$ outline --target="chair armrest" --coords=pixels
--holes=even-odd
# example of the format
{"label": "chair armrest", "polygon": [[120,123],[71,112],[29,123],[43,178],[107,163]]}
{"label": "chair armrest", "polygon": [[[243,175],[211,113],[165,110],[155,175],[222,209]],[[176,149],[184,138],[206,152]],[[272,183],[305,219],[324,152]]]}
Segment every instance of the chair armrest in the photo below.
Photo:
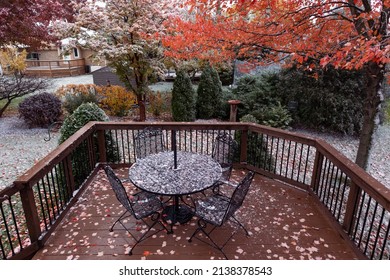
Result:
{"label": "chair armrest", "polygon": [[220,185],[227,185],[231,187],[236,188],[238,185],[238,183],[231,180],[232,181],[223,181],[225,180],[219,182],[223,183]]}
{"label": "chair armrest", "polygon": [[222,192],[221,187],[225,185],[229,186],[228,187],[227,189],[226,187],[226,191],[230,192],[230,190],[234,190],[238,185],[239,183],[236,182],[231,180],[229,181],[224,180],[220,180],[212,189],[214,194],[218,194],[227,198],[230,196]]}

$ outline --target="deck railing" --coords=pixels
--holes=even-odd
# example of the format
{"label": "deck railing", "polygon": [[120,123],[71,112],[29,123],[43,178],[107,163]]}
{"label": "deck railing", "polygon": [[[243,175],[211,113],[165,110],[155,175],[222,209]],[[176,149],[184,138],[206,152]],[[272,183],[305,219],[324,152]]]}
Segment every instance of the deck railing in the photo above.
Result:
{"label": "deck railing", "polygon": [[48,76],[52,77],[57,76],[68,76],[84,74],[85,72],[85,58],[80,59],[60,60],[26,60],[26,68],[25,72],[27,75],[44,76]]}
{"label": "deck railing", "polygon": [[240,150],[235,161],[237,166],[246,168],[304,190],[311,194],[342,235],[348,240],[362,258],[375,259],[390,259],[390,190],[381,184],[325,142],[281,130],[258,125],[238,123],[219,123],[215,124],[197,123],[122,123],[107,122],[103,123],[90,123],[84,127],[15,181],[13,185],[0,192],[0,259],[19,259],[31,257],[45,242],[70,207],[76,200],[81,189],[86,186],[98,170],[100,162],[118,166],[129,166],[135,162],[134,137],[139,131],[148,126],[160,127],[163,131],[169,148],[172,148],[172,137],[176,136],[177,149],[198,153],[211,155],[213,142],[217,134],[221,132],[229,133],[240,142]]}

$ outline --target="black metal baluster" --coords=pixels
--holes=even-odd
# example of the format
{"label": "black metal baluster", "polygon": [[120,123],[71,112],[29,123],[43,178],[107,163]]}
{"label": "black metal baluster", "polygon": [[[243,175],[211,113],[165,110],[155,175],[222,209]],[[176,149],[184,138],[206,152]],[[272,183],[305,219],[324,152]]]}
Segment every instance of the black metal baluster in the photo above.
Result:
{"label": "black metal baluster", "polygon": [[[387,243],[390,242],[390,219],[387,219],[387,229],[384,235],[384,241],[382,246],[381,253],[379,259],[383,259],[383,256],[385,252],[386,252],[390,260],[390,246],[387,246]],[[387,212],[388,216],[390,215],[389,212]]]}
{"label": "black metal baluster", "polygon": [[[368,201],[366,210],[363,221],[362,228],[360,234],[358,246],[360,248],[361,243],[363,238],[364,230],[366,224],[369,211],[369,209],[371,202],[371,197],[368,197]],[[363,200],[362,208],[363,208],[364,202]]]}
{"label": "black metal baluster", "polygon": [[311,148],[308,144],[307,147],[306,162],[305,164],[303,182],[306,183],[306,176],[308,168],[308,166],[310,151]]}
{"label": "black metal baluster", "polygon": [[57,210],[57,214],[59,217],[60,211],[60,207],[58,199],[58,193],[57,195],[54,179],[53,170],[51,170],[50,173],[50,175],[47,180],[48,180],[48,184],[50,184],[49,179],[50,178],[51,178],[51,182],[53,187],[53,192],[54,200]]}
{"label": "black metal baluster", "polygon": [[273,161],[272,160],[274,157],[273,151],[274,147],[273,148],[274,144],[274,138],[275,137],[271,136],[271,142],[270,157],[268,167],[268,171],[270,171],[271,173],[272,165]]}
{"label": "black metal baluster", "polygon": [[14,221],[14,224],[15,230],[19,245],[22,251],[23,248],[23,245],[21,240],[19,231],[16,217],[15,213],[13,209],[12,202],[11,204],[11,199],[9,196],[8,200],[11,213],[13,221]]}
{"label": "black metal baluster", "polygon": [[343,187],[342,186],[343,190],[342,195],[340,199],[340,203],[338,213],[337,219],[339,220],[340,218],[340,216],[342,212],[341,210],[342,210],[346,188],[348,182],[348,178],[346,174],[343,173],[344,177],[345,177]]}
{"label": "black metal baluster", "polygon": [[[368,246],[369,248],[370,242],[370,238],[374,222],[375,222],[375,218],[378,206],[378,202],[375,202],[374,213],[372,214],[372,218],[370,223],[370,227],[367,235],[367,241],[365,246],[364,253],[366,256],[367,250]],[[368,213],[370,209],[368,207]]]}
{"label": "black metal baluster", "polygon": [[[301,167],[302,159],[303,155],[304,145],[305,144],[301,143],[300,150],[300,154],[299,158],[298,167],[296,181],[299,182],[300,182],[300,177]],[[303,181],[302,183],[304,183]]]}
{"label": "black metal baluster", "polygon": [[13,256],[15,254],[13,245],[11,237],[10,232],[6,218],[6,216],[4,212],[3,205],[3,204],[0,205],[0,209],[2,216],[3,221],[4,219],[4,224],[7,237],[10,247]]}
{"label": "black metal baluster", "polygon": [[297,148],[297,144],[294,140],[294,146],[293,159],[291,173],[290,179],[294,179],[293,178],[295,167],[296,158]]}
{"label": "black metal baluster", "polygon": [[285,173],[284,177],[287,177],[288,172],[289,168],[290,155],[291,149],[291,140],[288,140],[289,144],[288,145],[287,157],[287,161]]}
{"label": "black metal baluster", "polygon": [[327,194],[324,195],[327,197],[324,197],[325,205],[327,205],[328,206],[330,211],[332,210],[328,204],[330,196],[332,196],[333,192],[332,190],[332,186],[334,183],[334,172],[336,167],[332,162],[332,167],[328,177],[329,181],[327,183],[328,187],[327,188]]}
{"label": "black metal baluster", "polygon": [[385,210],[381,205],[382,211],[382,212],[380,216],[380,221],[378,225],[378,229],[376,235],[374,243],[373,243],[374,245],[370,259],[373,259],[375,254],[376,249],[379,242],[378,241],[382,227],[380,226],[382,226],[385,214]]}

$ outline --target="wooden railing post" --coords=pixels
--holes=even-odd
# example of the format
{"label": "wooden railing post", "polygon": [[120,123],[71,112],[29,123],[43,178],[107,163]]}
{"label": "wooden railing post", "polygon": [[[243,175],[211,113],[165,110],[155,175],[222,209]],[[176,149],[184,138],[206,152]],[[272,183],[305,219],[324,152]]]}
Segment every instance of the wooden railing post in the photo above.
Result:
{"label": "wooden railing post", "polygon": [[314,191],[318,189],[320,182],[321,176],[321,172],[323,164],[324,156],[317,150],[316,152],[313,170],[311,181],[311,189]]}
{"label": "wooden railing post", "polygon": [[106,152],[105,137],[105,131],[100,129],[99,131],[98,129],[98,144],[99,158],[99,162],[107,162]]}
{"label": "wooden railing post", "polygon": [[241,131],[240,148],[240,163],[242,164],[246,164],[247,162],[247,156],[248,138],[248,127],[246,127],[246,129]]}
{"label": "wooden railing post", "polygon": [[348,198],[346,205],[346,210],[344,219],[343,224],[343,228],[350,234],[356,222],[354,218],[357,208],[357,204],[360,198],[361,194],[360,188],[353,182],[351,182]]}
{"label": "wooden railing post", "polygon": [[15,185],[20,188],[21,188],[20,193],[22,205],[24,212],[27,226],[31,243],[37,242],[41,234],[40,222],[34,196],[33,189],[28,184],[24,183],[15,182]]}

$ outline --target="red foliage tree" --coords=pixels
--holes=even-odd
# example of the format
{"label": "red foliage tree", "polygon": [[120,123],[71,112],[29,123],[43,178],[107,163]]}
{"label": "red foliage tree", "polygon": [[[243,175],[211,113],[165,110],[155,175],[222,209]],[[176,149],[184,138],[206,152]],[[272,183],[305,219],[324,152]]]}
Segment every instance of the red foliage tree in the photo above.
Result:
{"label": "red foliage tree", "polygon": [[48,30],[53,20],[64,18],[71,19],[73,14],[71,0],[2,0],[0,3],[0,46],[3,46],[7,44],[22,45],[26,45],[32,47],[38,47],[44,42],[49,42],[54,40],[55,38],[51,36]]}
{"label": "red foliage tree", "polygon": [[[283,54],[288,55],[290,62],[303,65],[315,74],[315,67],[331,65],[337,68],[352,69],[362,69],[367,76],[366,92],[367,96],[364,106],[364,117],[356,163],[363,168],[367,166],[369,151],[371,147],[373,133],[376,127],[375,122],[381,103],[381,89],[386,73],[386,64],[390,61],[389,30],[390,0],[287,0],[283,1],[237,0],[198,1],[188,0],[189,7],[187,16],[172,18],[170,24],[171,37],[166,37],[164,44],[168,49],[166,55],[184,59],[194,57],[216,61],[222,61],[237,58],[264,62],[268,59],[275,61],[279,60]],[[309,65],[308,61],[318,62]]]}

